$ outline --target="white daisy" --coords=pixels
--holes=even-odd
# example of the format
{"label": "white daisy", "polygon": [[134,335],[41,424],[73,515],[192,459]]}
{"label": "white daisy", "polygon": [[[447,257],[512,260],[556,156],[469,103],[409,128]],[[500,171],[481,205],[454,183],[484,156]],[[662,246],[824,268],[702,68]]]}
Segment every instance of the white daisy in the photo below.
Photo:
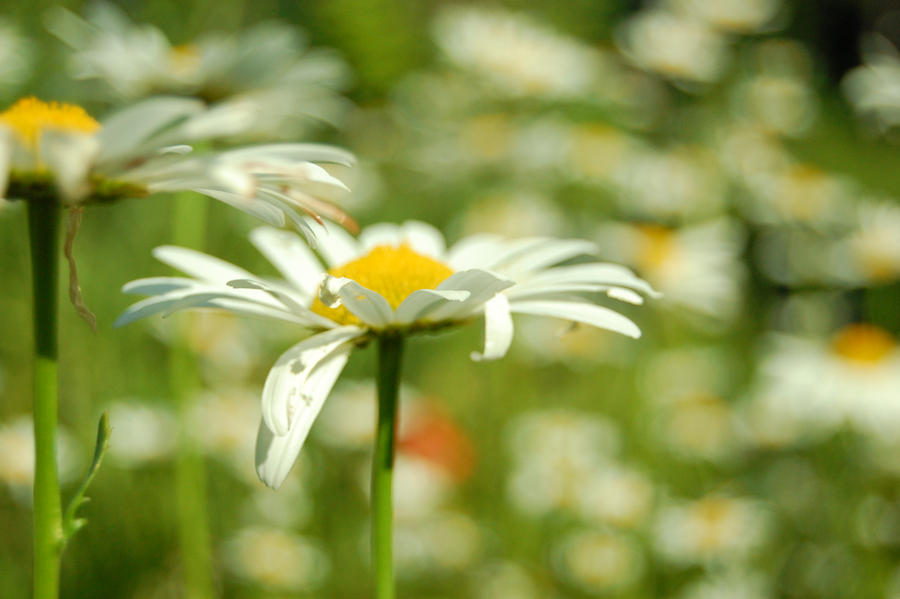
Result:
{"label": "white daisy", "polygon": [[639,292],[656,296],[651,287],[621,266],[593,261],[557,266],[564,262],[596,251],[594,244],[585,241],[538,238],[507,240],[489,235],[468,237],[448,250],[439,231],[422,222],[408,222],[402,225],[382,224],[366,228],[358,241],[336,226],[325,225],[318,249],[328,269],[324,268],[301,239],[288,232],[261,227],[252,233],[252,241],[283,274],[286,281],[271,282],[210,256],[179,247],[157,247],[155,257],[193,277],[159,277],[134,281],[125,286],[124,292],[153,296],[131,306],[118,320],[119,325],[153,314],[191,308],[214,307],[295,323],[319,332],[284,352],[270,372],[263,391],[262,406],[263,417],[257,445],[257,471],[264,482],[276,488],[286,477],[317,414],[354,347],[373,338],[397,336],[464,323],[484,314],[485,344],[483,352],[471,354],[474,360],[502,358],[513,337],[512,313],[550,316],[578,322],[637,337],[641,332],[630,319],[597,303],[598,294],[635,304],[643,303]]}
{"label": "white daisy", "polygon": [[135,24],[117,7],[107,2],[92,5],[85,20],[60,7],[54,7],[46,16],[50,30],[74,50],[69,59],[69,70],[75,78],[101,82],[94,90],[122,99],[136,99],[154,94],[194,95],[208,102],[221,102],[253,108],[253,118],[247,121],[246,132],[256,137],[285,139],[298,134],[313,120],[336,121],[348,106],[335,92],[348,80],[348,69],[337,56],[327,51],[307,51],[304,35],[296,28],[276,22],[261,23],[238,33],[207,33],[187,44],[173,46],[160,29],[146,24]]}
{"label": "white daisy", "polygon": [[142,101],[111,115],[100,124],[78,106],[24,98],[0,114],[0,198],[59,201],[69,205],[110,201],[126,197],[142,197],[153,193],[187,190],[198,192],[236,207],[279,227],[289,218],[306,231],[309,223],[299,213],[318,214],[341,221],[345,215],[330,202],[346,192],[344,184],[312,161],[351,164],[352,156],[339,149],[312,144],[277,144],[250,146],[214,153],[193,152],[187,144],[211,138],[243,119],[241,112],[225,107],[206,109],[201,101],[174,97],[160,97]]}

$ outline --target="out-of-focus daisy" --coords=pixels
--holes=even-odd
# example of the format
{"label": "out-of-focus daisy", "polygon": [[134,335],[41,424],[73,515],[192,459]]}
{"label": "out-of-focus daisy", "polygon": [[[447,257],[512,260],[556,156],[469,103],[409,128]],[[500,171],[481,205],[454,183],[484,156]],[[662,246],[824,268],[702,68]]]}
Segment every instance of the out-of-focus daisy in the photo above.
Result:
{"label": "out-of-focus daisy", "polygon": [[17,29],[13,24],[6,19],[0,19],[0,96],[5,97],[6,94],[14,92],[21,86],[30,74],[33,50],[31,44]]}
{"label": "out-of-focus daisy", "polygon": [[251,109],[253,114],[243,130],[232,133],[279,139],[295,136],[314,119],[333,121],[345,110],[345,102],[335,93],[347,80],[347,67],[332,53],[306,50],[304,37],[299,30],[277,22],[261,23],[237,35],[208,33],[188,44],[173,46],[159,29],[146,24],[136,25],[114,4],[101,3],[93,5],[86,21],[58,6],[47,14],[49,29],[75,50],[69,59],[70,70],[77,79],[100,80],[117,97],[132,100],[154,94],[194,95],[208,102],[222,102]]}
{"label": "out-of-focus daisy", "polygon": [[610,525],[621,528],[634,528],[643,523],[650,514],[655,501],[655,489],[651,480],[641,472],[625,466],[615,465],[607,465],[591,471],[577,490],[577,511],[586,521],[605,526]]}
{"label": "out-of-focus daisy", "polygon": [[381,223],[365,230],[358,241],[334,225],[324,225],[325,233],[319,236],[319,251],[328,267],[327,272],[302,241],[292,233],[264,228],[253,232],[252,240],[288,280],[279,283],[263,280],[242,269],[206,255],[182,248],[166,247],[156,249],[155,256],[195,278],[160,277],[130,282],[124,291],[153,296],[131,306],[118,320],[120,325],[151,314],[189,308],[214,307],[287,321],[319,332],[283,353],[269,374],[263,393],[263,415],[258,444],[258,473],[267,484],[277,487],[287,474],[313,422],[354,347],[375,337],[400,336],[461,324],[485,315],[485,351],[472,354],[475,360],[502,358],[512,339],[512,313],[535,314],[579,322],[636,337],[641,333],[631,320],[597,303],[600,294],[635,304],[643,302],[640,293],[656,294],[648,285],[623,267],[594,261],[560,266],[562,262],[595,252],[595,245],[585,241],[532,238],[510,241],[491,236],[471,236],[446,251],[442,235],[425,223],[409,222],[401,226]]}
{"label": "out-of-focus daisy", "polygon": [[466,571],[474,565],[481,554],[483,542],[482,533],[478,525],[469,516],[451,511],[441,510],[421,519],[399,521],[396,532],[395,562],[399,575],[411,578],[421,578],[425,573],[438,572]]}
{"label": "out-of-focus daisy", "polygon": [[518,509],[527,514],[540,516],[558,509],[577,510],[584,499],[583,494],[592,492],[587,483],[595,474],[608,468],[619,446],[618,430],[612,424],[599,417],[577,412],[558,410],[540,410],[523,415],[511,423],[509,430],[509,446],[514,462],[507,484],[507,492],[510,502]]}
{"label": "out-of-focus daisy", "polygon": [[740,568],[730,568],[722,572],[713,573],[701,579],[691,582],[677,595],[678,599],[769,599],[775,596],[773,592],[772,583],[764,574],[751,571],[746,571]]}
{"label": "out-of-focus daisy", "polygon": [[100,124],[78,106],[43,102],[34,98],[24,98],[0,114],[0,196],[10,199],[52,199],[70,205],[110,201],[127,197],[141,197],[158,192],[191,190],[214,198],[282,227],[288,218],[305,231],[310,227],[299,213],[318,213],[341,220],[342,212],[329,202],[346,192],[344,184],[312,161],[351,164],[351,157],[339,149],[311,144],[279,144],[251,146],[213,153],[192,153],[190,146],[178,145],[205,140],[242,119],[241,114],[225,107],[207,110],[200,101],[173,97],[161,97],[142,101],[111,115]]}
{"label": "out-of-focus daisy", "polygon": [[601,226],[596,238],[606,254],[633,267],[665,296],[666,301],[688,307],[699,313],[727,321],[735,316],[740,305],[740,294],[744,271],[739,259],[745,238],[737,222],[722,218],[678,229],[654,224],[631,225],[623,224],[609,224]]}
{"label": "out-of-focus daisy", "polygon": [[108,451],[111,459],[123,468],[137,468],[150,463],[164,461],[171,458],[175,448],[177,429],[174,415],[165,405],[133,400],[115,402],[109,406],[109,415],[113,428]]}
{"label": "out-of-focus daisy", "polygon": [[537,599],[543,595],[537,584],[525,568],[513,562],[501,561],[495,561],[484,565],[473,571],[471,586],[473,599],[491,599],[497,597],[502,597],[512,599]]}
{"label": "out-of-focus daisy", "polygon": [[244,387],[230,388],[222,386],[214,391],[207,391],[194,398],[188,410],[188,431],[195,441],[198,448],[211,456],[225,458],[235,465],[238,472],[243,472],[248,453],[252,446],[252,439],[259,413],[256,393]]}
{"label": "out-of-focus daisy", "polygon": [[771,25],[781,7],[781,0],[725,0],[714,2],[705,2],[701,0],[668,0],[667,4],[675,12],[683,12],[699,18],[707,22],[715,28],[725,32],[740,33],[750,33],[765,29]]}
{"label": "out-of-focus daisy", "polygon": [[706,22],[692,17],[654,8],[639,12],[621,25],[618,38],[620,48],[636,65],[678,82],[707,83],[717,80],[723,72],[727,59],[727,43],[725,37],[710,27]]}
{"label": "out-of-focus daisy", "polygon": [[770,526],[768,513],[755,501],[742,498],[719,496],[710,496],[693,502],[676,503],[664,508],[659,512],[655,530],[655,544],[660,553],[667,559],[675,563],[684,564],[715,562],[724,562],[747,557],[766,540]]}
{"label": "out-of-focus daisy", "polygon": [[766,224],[803,224],[819,229],[845,225],[852,217],[853,198],[856,193],[853,186],[848,180],[836,176],[810,164],[796,163],[784,168],[748,180],[750,194],[744,212],[752,220]]}
{"label": "out-of-focus daisy", "polygon": [[664,220],[692,218],[713,216],[722,211],[725,188],[719,166],[714,156],[698,147],[683,146],[661,151],[647,149],[633,152],[612,175],[611,181],[616,187],[616,200],[623,213],[632,216]]}
{"label": "out-of-focus daisy", "polygon": [[833,266],[837,266],[839,270],[838,275],[851,283],[862,284],[888,283],[900,277],[900,206],[894,201],[860,201],[856,208],[858,216],[854,229],[846,238],[837,244],[830,256]]}
{"label": "out-of-focus daisy", "polygon": [[581,530],[570,534],[561,540],[554,549],[554,570],[563,581],[590,594],[607,593],[625,588],[639,580],[644,568],[644,556],[635,542],[622,533],[605,532],[592,530]]}
{"label": "out-of-focus daisy", "polygon": [[281,592],[306,593],[317,590],[326,580],[331,570],[331,563],[326,553],[313,541],[276,528],[246,528],[237,533],[225,543],[223,554],[225,565],[230,574],[244,582]]}
{"label": "out-of-focus daisy", "polygon": [[890,41],[873,33],[864,38],[862,44],[863,64],[850,71],[844,78],[841,85],[845,93],[858,113],[874,125],[875,130],[883,134],[889,132],[900,123],[900,54]]}
{"label": "out-of-focus daisy", "polygon": [[802,338],[783,335],[772,338],[761,360],[757,385],[753,395],[755,407],[770,417],[795,425],[797,435],[831,431],[846,421],[862,432],[886,439],[894,438],[900,430],[900,405],[897,401],[897,391],[900,387],[900,347],[895,337],[882,328],[865,323],[847,325],[829,338]]}
{"label": "out-of-focus daisy", "polygon": [[465,235],[481,233],[492,233],[507,236],[521,235],[526,236],[557,235],[564,229],[564,216],[554,204],[541,195],[531,192],[513,191],[509,192],[499,191],[484,196],[475,201],[466,211],[462,218]]}
{"label": "out-of-focus daisy", "polygon": [[624,364],[633,358],[635,350],[625,339],[608,335],[603,331],[590,326],[574,325],[541,318],[525,316],[517,324],[517,334],[515,340],[517,347],[524,349],[537,361],[558,362],[576,370],[593,369],[598,363],[607,364]]}
{"label": "out-of-focus daisy", "polygon": [[[28,415],[19,417],[4,423],[0,423],[0,481],[6,484],[18,499],[30,501],[34,474],[34,430],[32,418]],[[58,468],[61,482],[71,481],[77,475],[81,460],[78,444],[63,427],[58,437]]]}
{"label": "out-of-focus daisy", "polygon": [[451,61],[483,77],[501,91],[514,96],[572,97],[586,93],[592,88],[596,72],[597,57],[591,49],[574,40],[547,29],[526,16],[506,12],[496,8],[484,9],[457,6],[444,9],[435,21],[434,31],[437,44]]}

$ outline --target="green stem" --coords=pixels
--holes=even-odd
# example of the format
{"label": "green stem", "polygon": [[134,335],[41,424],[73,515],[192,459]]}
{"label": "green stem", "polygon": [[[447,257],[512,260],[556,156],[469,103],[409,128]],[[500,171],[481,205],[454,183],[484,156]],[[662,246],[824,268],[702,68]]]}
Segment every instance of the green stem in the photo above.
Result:
{"label": "green stem", "polygon": [[[177,330],[170,355],[169,378],[179,426],[178,448],[175,463],[175,488],[179,543],[184,572],[184,599],[209,599],[214,596],[207,503],[206,472],[203,458],[198,452],[189,433],[188,417],[191,398],[200,385],[195,358],[185,339],[185,331],[182,325]],[[173,240],[175,244],[201,249],[205,235],[207,202],[196,194],[184,193],[173,198]]]}
{"label": "green stem", "polygon": [[393,599],[395,595],[392,552],[392,525],[393,521],[392,492],[395,435],[397,420],[397,404],[403,344],[403,338],[399,336],[386,336],[378,338],[378,369],[377,373],[378,407],[377,429],[374,450],[371,487],[372,505],[372,550],[375,579],[376,599]]}
{"label": "green stem", "polygon": [[34,200],[27,203],[32,266],[34,353],[34,393],[33,402],[35,458],[33,497],[34,501],[34,599],[57,599],[59,592],[59,569],[62,538],[62,515],[56,451],[58,407],[58,337],[57,314],[60,210],[54,203]]}

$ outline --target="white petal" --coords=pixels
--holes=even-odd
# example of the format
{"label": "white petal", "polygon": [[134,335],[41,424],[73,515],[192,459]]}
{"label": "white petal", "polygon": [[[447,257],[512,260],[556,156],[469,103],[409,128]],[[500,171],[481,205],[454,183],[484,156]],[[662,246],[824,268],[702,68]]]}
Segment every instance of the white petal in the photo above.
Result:
{"label": "white petal", "polygon": [[317,235],[318,249],[329,268],[343,265],[359,256],[360,252],[360,247],[354,238],[348,233],[339,227],[326,222],[325,227],[325,232]]}
{"label": "white petal", "polygon": [[426,223],[418,221],[408,221],[403,224],[402,229],[403,239],[417,252],[425,255],[440,259],[445,255],[446,251],[445,241],[442,234],[434,227]]}
{"label": "white petal", "polygon": [[513,324],[508,300],[504,294],[498,293],[484,305],[485,321],[485,343],[483,353],[472,352],[471,358],[476,361],[497,359],[504,356],[508,350],[513,336]]}
{"label": "white petal", "polygon": [[324,272],[319,262],[306,244],[299,239],[295,233],[265,227],[261,227],[254,230],[251,234],[251,241],[282,274],[288,281],[308,295],[310,299],[314,298],[315,294]]}
{"label": "white petal", "polygon": [[643,297],[639,294],[629,289],[618,287],[614,287],[607,290],[607,295],[611,298],[615,299],[636,305],[640,305],[643,304]]}
{"label": "white petal", "polygon": [[366,250],[370,250],[380,245],[395,246],[400,245],[403,239],[400,227],[392,223],[381,223],[367,227],[363,230],[359,237],[360,245]]}
{"label": "white petal", "polygon": [[231,280],[247,278],[253,278],[252,274],[234,265],[214,257],[191,249],[174,246],[159,246],[152,251],[153,256],[162,262],[185,273],[204,281],[224,284]]}
{"label": "white petal", "polygon": [[528,272],[544,268],[564,261],[580,255],[595,253],[597,249],[596,245],[589,241],[573,239],[567,240],[556,240],[546,239],[537,242],[529,246],[515,256],[508,259],[502,269],[517,272]]}
{"label": "white petal", "polygon": [[457,270],[462,270],[474,268],[490,268],[501,247],[499,237],[487,234],[469,236],[456,244],[448,252],[447,261],[450,266]]}
{"label": "white petal", "polygon": [[103,121],[103,127],[97,135],[102,147],[100,160],[105,161],[119,159],[133,151],[149,137],[174,121],[202,111],[204,107],[200,100],[177,97],[158,97],[140,102],[116,113]]}
{"label": "white petal", "polygon": [[455,273],[442,282],[436,289],[443,291],[448,290],[462,290],[469,291],[470,295],[466,300],[445,305],[438,308],[428,315],[428,319],[433,321],[450,320],[466,317],[479,308],[497,293],[512,286],[513,282],[499,277],[486,271],[475,269]]}
{"label": "white petal", "polygon": [[302,297],[295,289],[284,286],[278,286],[255,279],[234,279],[226,284],[232,289],[257,290],[265,292],[286,308],[292,313],[298,315],[308,324],[320,328],[332,328],[336,325],[328,319],[311,311],[307,306],[308,301],[306,297]]}
{"label": "white petal", "polygon": [[174,291],[181,290],[196,286],[196,280],[183,277],[151,277],[130,281],[123,286],[121,291],[126,294],[147,295],[162,295]]}
{"label": "white petal", "polygon": [[268,428],[264,420],[260,424],[256,448],[256,467],[258,475],[265,484],[277,490],[284,481],[294,463],[313,423],[339,375],[347,361],[352,345],[347,344],[332,352],[306,380],[307,400],[301,402],[300,410],[295,416],[287,435],[277,436]]}
{"label": "white petal", "polygon": [[376,292],[368,289],[347,278],[338,278],[326,275],[321,287],[320,298],[325,304],[333,307],[337,304],[326,300],[334,300],[336,296],[345,308],[367,325],[376,328],[382,328],[394,321],[394,314],[393,310],[385,298]]}
{"label": "white petal", "polygon": [[597,305],[580,302],[554,301],[516,301],[511,304],[511,312],[516,313],[522,313],[555,317],[583,323],[617,332],[635,338],[640,337],[640,329],[628,318],[610,309]]}
{"label": "white petal", "polygon": [[190,190],[213,198],[245,212],[271,225],[280,227],[286,224],[284,211],[263,200],[238,193],[204,187],[198,187]]}
{"label": "white petal", "polygon": [[7,126],[0,126],[0,198],[5,198],[5,194],[7,187],[12,156],[13,148],[13,135]]}
{"label": "white petal", "polygon": [[305,385],[308,379],[320,363],[326,360],[341,347],[347,344],[346,351],[351,347],[348,342],[362,335],[364,331],[357,327],[342,327],[315,335],[291,347],[280,357],[270,371],[265,382],[262,397],[262,416],[266,427],[277,436],[286,436],[296,424],[298,418],[303,418],[304,412],[314,401]]}
{"label": "white petal", "polygon": [[43,162],[47,165],[64,200],[69,203],[75,203],[82,199],[89,191],[87,175],[100,150],[100,144],[96,136],[55,130],[48,130],[41,135],[39,145]]}
{"label": "white petal", "polygon": [[433,312],[445,304],[464,301],[470,297],[471,292],[464,290],[442,290],[420,289],[411,294],[398,306],[394,320],[399,324],[410,324],[426,318]]}

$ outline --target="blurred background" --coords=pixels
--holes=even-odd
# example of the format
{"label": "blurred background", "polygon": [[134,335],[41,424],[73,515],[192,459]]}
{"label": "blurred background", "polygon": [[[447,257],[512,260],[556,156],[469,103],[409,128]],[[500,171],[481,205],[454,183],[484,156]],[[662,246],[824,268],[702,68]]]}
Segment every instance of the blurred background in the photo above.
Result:
{"label": "blurred background", "polygon": [[[900,1],[697,0],[464,3],[400,0],[63,3],[5,0],[0,11],[0,106],[24,95],[80,103],[98,118],[151,93],[194,95],[208,102],[258,101],[269,118],[215,143],[278,139],[321,141],[348,147],[358,156],[348,211],[361,223],[425,219],[453,240],[478,231],[591,239],[605,259],[630,265],[666,296],[629,314],[645,332],[639,341],[561,322],[519,319],[511,355],[497,363],[473,364],[467,356],[480,342],[479,326],[412,340],[406,356],[395,499],[399,597],[522,599],[608,597],[697,599],[900,598],[900,152]],[[197,486],[209,532],[185,551],[209,552],[214,596],[240,598],[312,597],[353,599],[369,595],[367,475],[374,409],[371,349],[354,354],[286,485],[274,493],[257,481],[252,462],[260,391],[268,368],[302,332],[211,312],[111,328],[131,299],[118,291],[130,279],[168,273],[149,252],[173,240],[173,198],[157,197],[88,208],[75,248],[85,300],[99,318],[95,335],[66,302],[61,305],[61,469],[66,500],[89,462],[97,418],[108,409],[113,429],[110,453],[89,493],[88,523],[63,556],[63,597],[157,599],[187,597],[174,466],[181,446],[199,459]],[[0,598],[29,596],[31,539],[30,300],[25,211],[15,202],[0,205],[0,486]],[[245,237],[259,223],[211,201],[190,224],[195,246],[256,272],[272,272]],[[167,379],[174,351],[192,365],[174,393]]]}

